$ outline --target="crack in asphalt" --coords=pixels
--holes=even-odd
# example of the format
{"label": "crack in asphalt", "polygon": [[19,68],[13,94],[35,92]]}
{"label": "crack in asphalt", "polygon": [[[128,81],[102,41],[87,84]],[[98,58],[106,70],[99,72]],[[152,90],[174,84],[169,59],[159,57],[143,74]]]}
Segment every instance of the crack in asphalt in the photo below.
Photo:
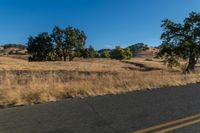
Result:
{"label": "crack in asphalt", "polygon": [[[105,121],[106,121],[95,108],[93,105],[86,100],[85,101],[86,103],[92,110],[96,115],[97,116],[98,116],[100,120]],[[112,131],[116,133],[120,133],[118,130],[108,124],[107,123],[107,127],[112,130]]]}

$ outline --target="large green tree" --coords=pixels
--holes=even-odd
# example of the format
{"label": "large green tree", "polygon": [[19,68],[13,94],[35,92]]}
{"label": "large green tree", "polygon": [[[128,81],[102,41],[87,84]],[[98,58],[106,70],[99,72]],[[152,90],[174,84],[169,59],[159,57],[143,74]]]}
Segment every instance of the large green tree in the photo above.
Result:
{"label": "large green tree", "polygon": [[64,59],[62,60],[66,61],[68,57],[70,62],[71,61],[76,57],[80,57],[84,47],[86,39],[87,38],[84,32],[78,29],[71,27],[70,26],[64,29],[59,28],[61,27],[55,26],[52,32],[51,37],[52,37],[55,44],[56,50],[55,48],[56,53],[60,59]]}
{"label": "large green tree", "polygon": [[35,61],[40,61],[51,60],[51,54],[53,51],[53,46],[52,39],[47,32],[44,32],[40,34],[35,37],[29,37],[28,42],[28,48],[27,46],[28,53],[32,55],[30,58],[30,60]]}
{"label": "large green tree", "polygon": [[195,66],[199,58],[200,54],[200,13],[191,12],[189,15],[183,22],[184,23],[179,23],[171,22],[173,21],[167,19],[163,21],[162,26],[164,30],[163,35],[162,33],[161,38],[163,41],[162,45],[160,46],[160,50],[159,55],[165,57],[166,61],[168,61],[168,63],[173,63],[177,65],[179,59],[183,59],[187,60],[187,63],[184,71],[189,73],[195,71]]}
{"label": "large green tree", "polygon": [[[67,27],[64,31],[64,49],[66,49],[66,51],[64,52],[66,52],[69,59],[69,61],[71,61],[76,57],[80,57],[81,55],[81,51],[83,50],[85,43],[85,42],[87,38],[84,32],[72,27]],[[65,56],[64,58],[66,58]]]}
{"label": "large green tree", "polygon": [[52,32],[51,36],[53,40],[55,47],[55,52],[57,56],[58,56],[61,61],[63,57],[65,57],[64,60],[66,60],[66,56],[67,56],[65,51],[66,51],[64,44],[64,33],[63,28],[62,30],[59,26],[55,26]]}

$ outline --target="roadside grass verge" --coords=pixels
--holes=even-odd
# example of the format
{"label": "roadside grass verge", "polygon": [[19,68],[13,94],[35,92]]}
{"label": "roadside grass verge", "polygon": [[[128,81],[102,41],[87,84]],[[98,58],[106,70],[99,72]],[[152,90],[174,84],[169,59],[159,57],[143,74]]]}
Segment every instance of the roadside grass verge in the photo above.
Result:
{"label": "roadside grass verge", "polygon": [[79,75],[78,72],[71,72],[70,77],[68,71],[68,74],[61,75],[56,72],[50,72],[46,74],[40,72],[29,74],[20,74],[5,72],[0,77],[0,106],[4,107],[9,106],[30,104],[41,103],[60,100],[66,98],[80,97],[81,98],[91,96],[103,95],[108,94],[116,94],[133,91],[157,88],[169,86],[173,86],[184,85],[190,83],[195,83],[200,81],[200,74],[195,74],[185,75],[177,72],[177,73],[159,71],[143,72],[135,70],[135,71],[111,73],[107,74],[103,73],[102,74],[96,73],[90,73]]}

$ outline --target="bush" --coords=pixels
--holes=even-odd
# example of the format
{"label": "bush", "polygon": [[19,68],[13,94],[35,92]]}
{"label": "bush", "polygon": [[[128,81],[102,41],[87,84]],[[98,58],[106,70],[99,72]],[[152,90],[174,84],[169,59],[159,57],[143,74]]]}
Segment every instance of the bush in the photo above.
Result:
{"label": "bush", "polygon": [[124,49],[119,46],[115,46],[117,47],[113,50],[112,50],[111,54],[111,58],[114,59],[122,60],[125,59],[131,59],[132,55],[131,50],[128,48],[126,48]]}
{"label": "bush", "polygon": [[110,51],[109,50],[105,50],[101,53],[100,57],[103,58],[110,58]]}
{"label": "bush", "polygon": [[81,50],[80,55],[80,57],[87,58],[95,58],[99,57],[98,52],[99,51],[96,51],[90,44],[89,48],[85,48]]}
{"label": "bush", "polygon": [[175,67],[180,66],[180,63],[178,61],[176,56],[171,56],[167,58],[166,58],[164,62],[165,65],[166,63],[168,67],[171,68]]}

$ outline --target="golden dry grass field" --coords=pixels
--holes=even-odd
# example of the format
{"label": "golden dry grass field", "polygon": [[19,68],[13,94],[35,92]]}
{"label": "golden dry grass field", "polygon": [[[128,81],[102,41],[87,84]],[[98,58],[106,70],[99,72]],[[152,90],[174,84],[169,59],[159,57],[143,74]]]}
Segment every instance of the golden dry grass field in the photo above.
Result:
{"label": "golden dry grass field", "polygon": [[90,59],[78,60],[71,62],[29,62],[25,60],[15,58],[0,56],[0,106],[3,107],[17,105],[40,103],[44,102],[55,101],[66,98],[77,97],[84,97],[101,95],[110,94],[115,94],[128,92],[133,91],[149,89],[163,87],[167,86],[182,85],[189,83],[195,83],[200,81],[200,75],[199,73],[187,75],[182,74],[182,72],[177,68],[173,70],[169,70],[165,65],[164,67],[162,60],[156,59],[134,58],[130,60],[120,61],[108,59]]}

